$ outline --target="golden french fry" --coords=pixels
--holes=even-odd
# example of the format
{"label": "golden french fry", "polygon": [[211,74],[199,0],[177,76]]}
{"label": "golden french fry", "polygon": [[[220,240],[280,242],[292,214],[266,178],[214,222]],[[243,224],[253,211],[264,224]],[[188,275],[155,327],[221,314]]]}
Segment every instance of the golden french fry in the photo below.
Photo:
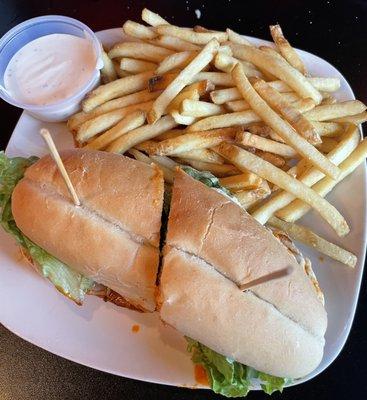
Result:
{"label": "golden french fry", "polygon": [[272,88],[264,81],[258,78],[251,78],[251,82],[254,88],[267,103],[275,110],[302,136],[309,142],[313,144],[321,143],[321,139],[309,121],[290,103],[283,98],[282,95]]}
{"label": "golden french fry", "polygon": [[[339,165],[343,160],[347,158],[358,145],[360,138],[357,127],[350,126],[339,143],[336,148],[331,151],[327,156],[334,164]],[[274,196],[267,202],[260,207],[252,214],[254,218],[263,224],[274,214],[279,210],[291,203],[296,198],[293,194],[283,191]],[[297,166],[297,178],[303,183],[308,186],[312,186],[323,178],[325,175],[316,168],[309,168],[306,161],[302,160]]]}
{"label": "golden french fry", "polygon": [[158,136],[154,138],[157,141],[161,141],[177,137],[182,135],[185,134],[186,131],[183,129],[173,129],[168,131],[167,131]]}
{"label": "golden french fry", "polygon": [[177,154],[178,157],[183,158],[187,160],[201,161],[202,162],[217,164],[224,164],[224,159],[219,155],[213,151],[209,149],[196,149]]}
{"label": "golden french fry", "polygon": [[130,20],[128,20],[123,24],[123,29],[124,33],[128,35],[142,40],[146,39],[154,39],[157,35],[157,33],[151,28]]}
{"label": "golden french fry", "polygon": [[219,178],[234,175],[239,174],[240,172],[237,168],[232,165],[228,164],[217,164],[187,159],[181,158],[179,159],[190,165],[194,168],[200,171],[206,171],[210,172]]}
{"label": "golden french fry", "polygon": [[244,69],[244,71],[247,77],[248,76],[261,77],[262,76],[261,72],[256,69],[252,64],[247,62],[238,60],[231,56],[222,52],[218,52],[215,58],[214,63],[216,68],[223,71],[227,73],[230,73],[236,64],[239,62],[241,63]]}
{"label": "golden french fry", "polygon": [[267,182],[263,180],[262,181],[259,187],[254,189],[241,191],[234,194],[236,198],[244,209],[248,210],[252,207],[256,206],[256,204],[270,195],[271,191]]}
{"label": "golden french fry", "polygon": [[236,136],[236,142],[242,145],[252,147],[266,152],[270,152],[287,158],[292,158],[297,157],[296,151],[291,147],[285,144],[279,143],[270,139],[255,135],[245,131],[246,132],[239,132]]}
{"label": "golden french fry", "polygon": [[320,105],[333,104],[337,102],[337,99],[329,93],[327,92],[320,92],[322,95],[323,99]]}
{"label": "golden french fry", "polygon": [[215,90],[210,93],[210,97],[213,103],[220,105],[226,103],[230,101],[238,100],[242,99],[242,97],[237,88],[225,88],[227,89],[223,89]]}
{"label": "golden french fry", "polygon": [[347,223],[338,210],[318,194],[303,183],[293,178],[285,172],[268,162],[253,154],[236,146],[222,142],[215,150],[222,156],[228,160],[241,170],[250,170],[264,179],[291,193],[296,197],[301,199],[314,208],[330,225],[341,237],[345,235],[350,231]]}
{"label": "golden french fry", "polygon": [[237,44],[242,45],[242,44],[251,46],[251,43],[241,35],[228,28],[227,27],[226,33],[227,31],[228,39],[229,41],[235,44]]}
{"label": "golden french fry", "polygon": [[139,143],[134,146],[134,148],[140,151],[143,151],[149,154],[154,154],[156,150],[157,142],[153,140],[146,140],[146,141]]}
{"label": "golden french fry", "polygon": [[223,32],[195,32],[191,30],[171,25],[163,25],[155,27],[159,35],[165,35],[177,37],[188,42],[193,43],[197,45],[204,45],[208,44],[211,40],[215,39],[220,43],[225,42],[228,38],[227,34]]}
{"label": "golden french fry", "polygon": [[275,113],[257,93],[243,73],[241,65],[239,63],[233,70],[232,75],[237,84],[238,88],[245,100],[249,103],[251,107],[263,120],[270,127],[303,157],[307,159],[320,169],[324,173],[336,179],[340,172],[337,166],[332,163],[328,159],[306,140],[295,132],[292,127]]}
{"label": "golden french fry", "polygon": [[320,77],[309,77],[307,79],[312,86],[316,89],[320,91],[328,92],[332,92],[337,91],[340,87],[340,79],[338,78],[334,78],[328,77],[330,78]]}
{"label": "golden french fry", "polygon": [[365,110],[364,112],[353,115],[333,119],[334,122],[341,123],[349,123],[357,125],[361,124],[367,121],[367,113]]}
{"label": "golden french fry", "polygon": [[122,154],[139,143],[140,143],[153,138],[177,126],[177,124],[171,116],[166,116],[161,118],[153,125],[144,125],[138,128],[127,133],[119,138],[115,141],[109,146],[108,145],[107,151],[118,153]]}
{"label": "golden french fry", "polygon": [[112,127],[120,121],[127,115],[132,112],[138,110],[147,111],[151,106],[153,102],[149,101],[147,102],[133,105],[119,109],[100,115],[85,122],[80,125],[77,131],[76,138],[77,142],[83,143],[90,139],[96,135]]}
{"label": "golden french fry", "polygon": [[208,117],[198,121],[188,127],[187,130],[190,132],[202,131],[214,129],[230,127],[249,124],[255,122],[260,122],[261,120],[256,113],[251,110],[246,111],[238,112],[223,114],[215,116]]}
{"label": "golden french fry", "polygon": [[175,51],[200,51],[201,47],[193,43],[188,42],[177,37],[166,35],[162,35],[150,41],[151,44],[156,45]]}
{"label": "golden french fry", "polygon": [[148,79],[154,74],[150,71],[134,75],[123,78],[118,79],[109,83],[100,86],[89,93],[87,97],[82,103],[83,111],[88,112],[92,110],[96,107],[106,102],[106,101],[130,94],[147,88],[148,84]]}
{"label": "golden french fry", "polygon": [[106,52],[102,49],[102,55],[103,67],[101,70],[102,83],[107,83],[113,81],[117,79],[117,75],[112,61],[108,56]]}
{"label": "golden french fry", "polygon": [[357,100],[351,100],[338,103],[326,105],[322,105],[318,106],[303,115],[310,120],[315,121],[323,121],[332,120],[343,117],[350,116],[364,112],[366,108],[365,104]]}
{"label": "golden french fry", "polygon": [[242,46],[232,45],[232,50],[235,57],[251,62],[263,70],[270,72],[281,80],[285,81],[291,88],[303,98],[312,98],[317,105],[323,100],[321,95],[301,73],[279,57],[275,57],[272,55],[251,46],[241,45]]}
{"label": "golden french fry", "polygon": [[313,231],[303,226],[283,221],[275,217],[271,217],[268,224],[286,233],[289,237],[306,245],[348,266],[354,268],[358,258],[350,252],[328,241],[314,233]]}
{"label": "golden french fry", "polygon": [[175,168],[180,165],[180,164],[168,157],[162,156],[150,155],[149,157],[153,160],[162,165],[174,171]]}
{"label": "golden french fry", "polygon": [[311,123],[318,134],[322,137],[333,137],[338,136],[343,132],[343,128],[342,124],[334,122],[323,122],[311,121]]}
{"label": "golden french fry", "polygon": [[[341,174],[337,180],[333,180],[328,177],[325,177],[321,180],[312,186],[312,188],[319,196],[324,197],[341,181],[355,170],[360,164],[364,162],[367,155],[367,139],[360,142],[356,149],[340,164]],[[293,222],[299,219],[309,211],[309,206],[301,201],[295,200],[284,208],[277,212],[277,216],[289,222]]]}
{"label": "golden french fry", "polygon": [[270,28],[270,32],[274,42],[276,44],[277,48],[281,54],[289,63],[291,65],[298,70],[304,75],[307,73],[306,69],[304,64],[299,56],[295,50],[284,36],[281,27],[278,25],[271,25]]}
{"label": "golden french fry", "polygon": [[167,111],[170,112],[173,110],[179,110],[182,102],[186,99],[194,100],[198,100],[202,96],[212,87],[211,83],[208,81],[200,81],[195,83],[194,83],[185,87],[171,102],[167,107]]}
{"label": "golden french fry", "polygon": [[231,75],[226,73],[220,72],[200,72],[194,76],[193,79],[194,82],[201,80],[209,80],[213,84],[216,86],[233,86],[234,84]]}
{"label": "golden french fry", "polygon": [[151,62],[133,59],[132,58],[122,57],[120,61],[120,68],[123,70],[133,74],[149,71],[156,70],[157,66],[157,64]]}
{"label": "golden french fry", "polygon": [[150,92],[146,90],[137,92],[115,99],[109,101],[95,108],[91,111],[87,113],[83,111],[79,112],[75,114],[68,120],[67,125],[68,129],[73,132],[77,130],[80,125],[86,121],[111,111],[132,105],[146,102],[154,99],[158,97],[160,93],[159,91],[155,92]]}
{"label": "golden french fry", "polygon": [[140,110],[138,110],[127,115],[116,125],[98,137],[94,140],[85,145],[84,148],[99,150],[103,149],[119,137],[124,134],[143,125],[145,121],[146,113]]}
{"label": "golden french fry", "polygon": [[324,153],[328,153],[334,149],[337,145],[339,143],[335,139],[326,137],[324,137],[321,143],[317,144],[316,146],[318,149],[319,150]]}
{"label": "golden french fry", "polygon": [[285,159],[278,155],[265,151],[260,150],[256,150],[255,153],[257,156],[270,163],[276,167],[280,168],[284,167],[286,163]]}
{"label": "golden french fry", "polygon": [[146,8],[145,7],[142,11],[141,17],[143,21],[150,25],[156,27],[154,26],[165,25],[169,25],[169,22],[162,18],[160,15],[153,12]]}
{"label": "golden french fry", "polygon": [[119,59],[116,59],[112,60],[113,65],[116,73],[119,78],[122,78],[127,77],[131,75],[129,72],[125,71],[120,68],[120,64],[118,60]]}
{"label": "golden french fry", "polygon": [[212,39],[203,49],[190,63],[189,65],[182,70],[179,74],[167,87],[161,95],[157,98],[148,114],[148,122],[152,124],[160,118],[169,104],[174,98],[187,84],[191,83],[192,78],[206,66],[212,59],[219,46],[218,40]]}
{"label": "golden french fry", "polygon": [[225,112],[225,108],[219,105],[207,102],[189,99],[184,99],[181,104],[180,109],[180,113],[185,116],[188,116],[198,118],[206,117],[208,116],[221,114]]}
{"label": "golden french fry", "polygon": [[156,164],[161,170],[163,174],[164,180],[168,183],[172,184],[173,183],[174,175],[173,171],[155,161],[148,156],[138,150],[134,149],[130,149],[129,152],[136,160],[143,162],[150,165],[152,164]]}
{"label": "golden french fry", "polygon": [[196,51],[180,51],[182,52],[175,53],[166,57],[163,61],[161,61],[157,68],[155,72],[157,75],[161,75],[176,69],[181,69],[185,67],[197,56],[198,52]]}
{"label": "golden french fry", "polygon": [[112,59],[119,57],[126,57],[143,60],[159,63],[160,62],[169,55],[173,53],[173,51],[168,49],[153,45],[148,43],[138,42],[122,42],[124,43],[119,43],[113,46],[111,50],[109,51],[108,56]]}
{"label": "golden french fry", "polygon": [[187,126],[193,124],[196,120],[196,118],[190,116],[186,116],[182,115],[177,111],[179,110],[172,110],[171,109],[170,114],[174,119],[177,124],[181,125],[185,125]]}
{"label": "golden french fry", "polygon": [[148,89],[150,92],[157,91],[157,90],[161,91],[167,88],[168,85],[176,78],[178,74],[176,73],[167,73],[169,74],[159,75],[154,75],[148,79]]}
{"label": "golden french fry", "polygon": [[202,132],[186,133],[180,136],[157,143],[157,147],[156,154],[161,155],[174,155],[197,149],[209,148],[217,145],[223,141],[233,141],[237,133],[243,129],[236,126],[236,128],[225,128],[206,131]]}
{"label": "golden french fry", "polygon": [[262,182],[261,178],[255,174],[251,172],[243,172],[242,174],[228,177],[219,179],[220,184],[228,189],[232,192],[238,192],[238,191],[254,189],[259,188]]}

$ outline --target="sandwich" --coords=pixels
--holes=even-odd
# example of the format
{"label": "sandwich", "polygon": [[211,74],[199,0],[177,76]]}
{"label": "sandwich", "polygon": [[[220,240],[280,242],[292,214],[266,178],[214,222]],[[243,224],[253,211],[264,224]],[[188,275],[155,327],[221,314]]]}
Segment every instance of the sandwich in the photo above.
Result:
{"label": "sandwich", "polygon": [[156,309],[155,294],[159,255],[161,217],[163,201],[164,183],[161,171],[157,168],[123,156],[104,152],[75,149],[61,152],[62,160],[81,201],[81,205],[77,206],[72,202],[66,186],[54,161],[49,155],[42,158],[7,158],[4,153],[0,153],[0,202],[1,224],[6,231],[14,236],[24,253],[36,270],[52,282],[58,290],[78,304],[82,304],[86,294],[96,294],[119,305],[142,311],[152,312]]}
{"label": "sandwich", "polygon": [[[303,377],[313,371],[320,363],[323,355],[327,318],[322,295],[308,260],[304,259],[292,243],[279,232],[272,232],[261,225],[233,200],[229,193],[220,187],[217,179],[211,174],[200,173],[188,167],[175,171],[162,268],[159,280],[158,309],[162,320],[185,335],[193,361],[205,369],[211,387],[215,392],[231,397],[244,396],[257,383],[268,393],[281,389],[292,380]],[[284,278],[267,282],[244,291],[240,290],[239,286],[287,266],[292,266],[292,273]]]}

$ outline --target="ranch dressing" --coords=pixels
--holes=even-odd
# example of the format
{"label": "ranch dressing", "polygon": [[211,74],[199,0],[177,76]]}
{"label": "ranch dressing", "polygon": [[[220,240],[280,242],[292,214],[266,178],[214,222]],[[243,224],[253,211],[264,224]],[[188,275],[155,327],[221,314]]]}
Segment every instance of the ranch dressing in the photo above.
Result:
{"label": "ranch dressing", "polygon": [[4,85],[14,99],[26,104],[39,105],[47,105],[55,103],[70,97],[89,82],[96,67],[96,57],[92,43],[86,39],[72,35],[56,33],[44,36],[31,41],[14,54],[7,67],[4,76]]}

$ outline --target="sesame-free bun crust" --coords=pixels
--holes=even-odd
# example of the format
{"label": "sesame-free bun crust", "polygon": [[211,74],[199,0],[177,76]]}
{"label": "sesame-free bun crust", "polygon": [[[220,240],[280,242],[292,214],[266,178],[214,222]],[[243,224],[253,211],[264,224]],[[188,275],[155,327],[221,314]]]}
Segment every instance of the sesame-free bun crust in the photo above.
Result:
{"label": "sesame-free bun crust", "polygon": [[77,271],[112,289],[121,295],[132,305],[147,311],[153,311],[155,307],[154,292],[159,259],[159,238],[163,197],[163,180],[161,172],[156,168],[122,156],[103,152],[72,149],[60,153],[64,164],[81,202],[81,206],[75,206],[55,163],[50,156],[43,157],[26,171],[24,178],[17,184],[12,197],[12,211],[17,225],[24,234],[41,247]]}
{"label": "sesame-free bun crust", "polygon": [[[175,175],[164,260],[160,283],[159,299],[161,318],[188,336],[227,356],[261,371],[278,376],[296,378],[306,375],[317,367],[322,358],[327,320],[325,309],[319,299],[312,283],[294,257],[270,231],[262,226],[245,211],[226,197],[193,179],[179,169]],[[236,286],[287,266],[293,266],[293,272],[289,276],[254,287],[244,293]]]}

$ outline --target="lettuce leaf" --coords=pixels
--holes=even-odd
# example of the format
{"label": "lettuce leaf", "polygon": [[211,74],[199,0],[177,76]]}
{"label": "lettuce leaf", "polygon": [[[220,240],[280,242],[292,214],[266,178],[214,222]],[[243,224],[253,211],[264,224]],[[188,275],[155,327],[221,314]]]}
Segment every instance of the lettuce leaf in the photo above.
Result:
{"label": "lettuce leaf", "polygon": [[92,280],[74,271],[68,266],[42,249],[25,236],[16,225],[11,209],[11,198],[14,188],[20,179],[24,176],[25,170],[37,160],[37,157],[23,158],[21,157],[9,158],[2,152],[0,152],[0,223],[3,228],[17,240],[18,244],[22,247],[26,254],[30,256],[34,262],[35,266],[41,274],[52,282],[59,291],[74,301],[78,304],[82,304],[86,293],[90,290],[94,283]]}
{"label": "lettuce leaf", "polygon": [[276,391],[282,392],[284,386],[290,382],[290,380],[269,375],[256,370],[217,353],[206,346],[190,338],[186,337],[188,344],[188,351],[192,353],[192,361],[196,364],[200,364],[205,368],[211,388],[214,392],[227,397],[244,397],[249,393],[251,386],[258,382],[260,383],[262,389],[269,395]]}

